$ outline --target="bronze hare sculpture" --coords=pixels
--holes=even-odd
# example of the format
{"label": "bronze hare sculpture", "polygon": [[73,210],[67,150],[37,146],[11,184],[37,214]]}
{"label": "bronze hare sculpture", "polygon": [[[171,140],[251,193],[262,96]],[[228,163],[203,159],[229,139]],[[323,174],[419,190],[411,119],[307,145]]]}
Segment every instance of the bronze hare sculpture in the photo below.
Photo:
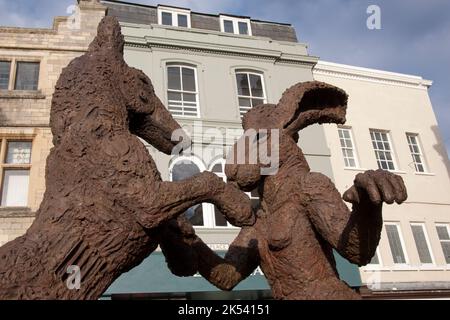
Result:
{"label": "bronze hare sculpture", "polygon": [[[319,173],[311,172],[302,151],[298,146],[298,131],[313,123],[331,123],[344,124],[347,102],[347,94],[340,89],[321,82],[298,83],[285,91],[278,105],[262,105],[248,111],[243,120],[243,129],[279,129],[279,168],[277,174],[265,176],[261,175],[262,164],[240,164],[227,160],[226,171],[228,182],[247,192],[258,186],[262,206],[257,213],[256,223],[252,226],[244,227],[233,242],[224,259],[217,255],[197,237],[187,221],[181,218],[171,223],[161,247],[167,256],[169,268],[176,274],[186,275],[186,269],[181,270],[176,263],[178,252],[189,253],[193,259],[189,271],[196,269],[211,283],[224,290],[230,290],[246,277],[259,265],[267,278],[275,299],[359,299],[359,295],[339,279],[332,251],[334,249],[351,262],[361,266],[370,262],[379,242],[382,225],[382,203],[401,203],[407,199],[407,193],[402,178],[389,172],[380,170],[363,172],[357,175],[353,185],[343,196],[345,201],[352,203],[354,209],[350,211],[330,179]],[[270,140],[273,136],[269,130],[266,136],[258,135],[247,151],[257,147],[258,139]]]}
{"label": "bronze hare sculpture", "polygon": [[[117,277],[137,265],[157,248],[164,223],[182,213],[194,204],[209,202],[216,204],[229,220],[238,225],[254,223],[249,199],[240,191],[228,185],[212,173],[203,173],[181,182],[163,182],[152,158],[138,136],[168,155],[179,141],[171,141],[172,133],[180,127],[155,94],[150,79],[141,71],[128,67],[123,58],[124,41],[117,19],[106,16],[99,25],[98,32],[87,53],[71,62],[62,72],[53,97],[50,122],[55,144],[47,158],[45,195],[34,222],[26,234],[0,247],[0,299],[97,299]],[[81,279],[79,288],[68,286],[67,281],[72,267],[79,268]],[[178,263],[184,264],[182,252]]]}

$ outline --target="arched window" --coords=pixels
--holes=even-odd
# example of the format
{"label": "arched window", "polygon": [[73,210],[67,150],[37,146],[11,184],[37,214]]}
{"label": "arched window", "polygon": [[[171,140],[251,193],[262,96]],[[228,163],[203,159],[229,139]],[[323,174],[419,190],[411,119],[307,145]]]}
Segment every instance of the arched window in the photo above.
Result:
{"label": "arched window", "polygon": [[176,116],[191,117],[199,117],[199,103],[198,90],[197,71],[195,66],[191,65],[175,63],[167,63],[167,86],[168,108],[171,113]]}
{"label": "arched window", "polygon": [[[169,170],[170,180],[173,181],[178,181],[186,179],[204,171],[204,167],[201,161],[194,157],[180,157],[172,162]],[[205,204],[198,204],[188,209],[185,214],[186,216],[194,226],[206,226],[205,222],[205,209],[204,211]]]}
{"label": "arched window", "polygon": [[[194,206],[188,209],[185,213],[186,216],[195,227],[218,228],[224,228],[233,227],[225,218],[218,208],[214,205],[209,203],[202,203]],[[180,181],[189,178],[206,170],[206,169],[202,161],[198,158],[193,156],[189,157],[182,156],[175,159],[171,164],[169,168],[169,177],[171,181]],[[209,167],[209,171],[214,173],[226,181],[226,176],[224,171],[225,167],[225,159],[220,158],[212,162]],[[251,200],[253,209],[259,207],[259,196],[257,190],[247,193]]]}
{"label": "arched window", "polygon": [[257,71],[252,70],[248,70],[238,69],[236,72],[236,77],[238,97],[239,108],[241,117],[249,110],[254,107],[258,105],[266,103],[267,100],[264,85],[264,78],[262,73]]}

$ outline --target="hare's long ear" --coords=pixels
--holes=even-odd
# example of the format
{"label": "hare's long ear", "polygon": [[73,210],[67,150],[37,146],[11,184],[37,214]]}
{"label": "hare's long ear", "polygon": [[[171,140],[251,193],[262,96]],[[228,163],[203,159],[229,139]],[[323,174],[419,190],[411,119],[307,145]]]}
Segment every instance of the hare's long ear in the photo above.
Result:
{"label": "hare's long ear", "polygon": [[309,125],[316,123],[336,123],[341,124],[345,123],[345,119],[348,96],[343,90],[331,85],[322,82],[314,81],[295,84],[284,92],[277,106],[277,113],[279,117],[279,126],[292,135]]}

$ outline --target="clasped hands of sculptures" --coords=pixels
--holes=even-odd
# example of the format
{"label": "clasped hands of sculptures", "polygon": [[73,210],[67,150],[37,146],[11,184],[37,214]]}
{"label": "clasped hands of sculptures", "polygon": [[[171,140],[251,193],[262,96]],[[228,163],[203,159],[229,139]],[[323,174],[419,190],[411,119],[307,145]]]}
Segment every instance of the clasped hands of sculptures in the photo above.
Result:
{"label": "clasped hands of sculptures", "polygon": [[[205,172],[181,182],[164,182],[147,150],[137,136],[168,155],[180,141],[172,141],[172,132],[181,128],[155,94],[150,80],[143,72],[129,67],[123,59],[124,40],[117,19],[106,16],[99,25],[98,32],[87,53],[71,62],[62,72],[53,96],[50,122],[54,145],[47,159],[45,195],[34,221],[26,234],[0,247],[0,299],[97,299],[123,273],[138,265],[160,245],[172,272],[182,276],[192,275],[199,271],[207,280],[222,289],[230,290],[260,265],[268,280],[275,299],[344,299],[360,297],[337,277],[332,248],[353,263],[363,265],[369,262],[378,244],[382,225],[382,203],[400,203],[406,199],[406,190],[401,178],[391,173],[379,170],[357,174],[354,186],[344,194],[344,199],[353,204],[353,211],[349,210],[331,181],[323,175],[311,172],[301,150],[297,144],[299,130],[313,123],[345,123],[347,96],[342,90],[320,82],[309,82],[297,84],[286,91],[277,105],[262,105],[250,110],[243,118],[243,129],[277,129],[279,133],[279,168],[275,175],[261,176],[261,159],[255,164],[242,164],[229,161],[226,166],[227,184],[213,173]],[[243,227],[224,258],[218,256],[196,236],[192,227],[182,215],[187,208],[203,202],[214,203],[231,223]],[[260,191],[261,208],[256,212],[252,212],[249,198],[242,192],[256,188]],[[67,286],[68,272],[74,265],[80,270],[82,279],[78,289]],[[270,131],[265,138],[268,144],[272,138]],[[259,142],[255,139],[247,152]]]}

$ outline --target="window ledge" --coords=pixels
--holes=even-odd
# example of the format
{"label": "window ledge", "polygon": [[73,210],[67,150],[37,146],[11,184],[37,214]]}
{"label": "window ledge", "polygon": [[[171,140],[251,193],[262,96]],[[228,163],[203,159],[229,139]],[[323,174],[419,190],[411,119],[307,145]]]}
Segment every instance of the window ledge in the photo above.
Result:
{"label": "window ledge", "polygon": [[394,170],[386,170],[388,171],[395,174],[406,174],[408,173],[404,171]]}
{"label": "window ledge", "polygon": [[368,169],[363,168],[351,167],[344,167],[344,170],[353,171],[357,171],[364,172],[368,170]]}
{"label": "window ledge", "polygon": [[44,99],[47,97],[39,90],[34,91],[24,90],[0,90],[0,98],[21,99]]}
{"label": "window ledge", "polygon": [[421,176],[435,176],[435,175],[434,173],[422,172],[416,172],[413,174]]}
{"label": "window ledge", "polygon": [[0,218],[24,217],[33,217],[35,216],[35,212],[31,211],[31,209],[27,207],[0,207]]}
{"label": "window ledge", "polygon": [[379,271],[388,272],[409,271],[419,272],[426,271],[446,271],[450,270],[450,266],[442,266],[432,265],[428,266],[424,265],[418,266],[410,266],[404,265],[406,266],[394,266],[390,267],[374,266],[367,266],[361,267],[362,271],[367,272],[374,272]]}

